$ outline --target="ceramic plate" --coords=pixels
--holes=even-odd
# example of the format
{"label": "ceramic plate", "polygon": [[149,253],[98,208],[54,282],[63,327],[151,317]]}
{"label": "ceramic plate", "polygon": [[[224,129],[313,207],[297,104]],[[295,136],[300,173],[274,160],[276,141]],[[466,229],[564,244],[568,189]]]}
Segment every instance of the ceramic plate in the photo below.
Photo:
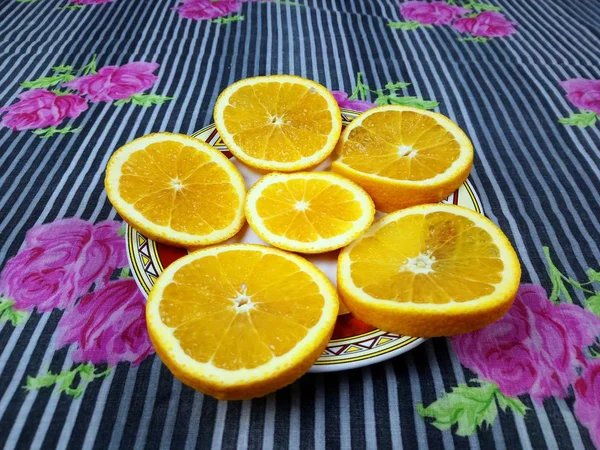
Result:
{"label": "ceramic plate", "polygon": [[[354,318],[342,304],[331,340],[324,352],[309,372],[327,372],[351,369],[373,364],[393,357],[406,352],[423,343],[425,339],[393,334],[376,329]],[[187,254],[187,250],[173,247],[152,241],[132,227],[128,227],[126,234],[129,261],[133,275],[142,292],[147,296],[160,273],[175,260]],[[248,188],[263,175],[241,164],[230,154],[220,138],[214,125],[210,125],[192,135],[206,142],[225,153],[238,168],[244,177]],[[467,180],[461,187],[447,198],[443,203],[451,203],[472,209],[483,214],[477,195]],[[335,285],[337,252],[329,252],[319,255],[305,256],[321,269]],[[246,224],[239,234],[225,243],[232,243],[240,242],[265,244]],[[360,113],[342,109],[342,124],[346,125]],[[325,161],[314,170],[327,170],[331,161]]]}

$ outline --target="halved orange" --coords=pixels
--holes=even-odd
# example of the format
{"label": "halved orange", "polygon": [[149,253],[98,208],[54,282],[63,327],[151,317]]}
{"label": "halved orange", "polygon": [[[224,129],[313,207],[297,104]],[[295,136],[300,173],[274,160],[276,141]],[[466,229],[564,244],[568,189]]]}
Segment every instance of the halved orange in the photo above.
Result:
{"label": "halved orange", "polygon": [[238,170],[223,154],[204,142],[184,135],[169,133],[154,133],[131,141],[116,151],[111,157],[106,170],[105,185],[107,196],[122,218],[145,235],[157,241],[185,247],[212,244],[226,240],[238,232],[244,223],[243,206],[245,195],[245,183]]}
{"label": "halved orange", "polygon": [[218,97],[214,111],[215,125],[227,147],[242,162],[255,168],[285,172],[297,171],[316,165],[322,161],[333,151],[341,132],[341,117],[339,108],[332,94],[324,87],[316,82],[295,76],[285,75],[274,75],[243,79],[227,87]]}
{"label": "halved orange", "polygon": [[305,253],[321,253],[343,247],[362,234],[371,224],[374,218],[375,210],[373,202],[369,196],[360,186],[345,178],[329,172],[302,172],[290,174],[281,174],[275,173],[267,175],[257,182],[248,193],[245,204],[245,215],[250,226],[263,240],[275,246],[286,250]]}
{"label": "halved orange", "polygon": [[500,318],[510,309],[518,288],[521,272],[518,258],[506,236],[490,220],[471,210],[454,205],[428,204],[409,208],[389,214],[378,221],[363,235],[340,253],[338,263],[338,289],[345,304],[354,315],[365,322],[386,331],[412,336],[429,337],[459,334],[479,329]]}
{"label": "halved orange", "polygon": [[332,165],[332,170],[351,179],[363,187],[372,197],[378,210],[388,212],[419,204],[437,202],[444,199],[462,184],[471,170],[473,159],[473,147],[468,137],[453,121],[438,113],[405,106],[389,105],[371,109],[364,113],[348,125],[342,134],[336,150],[336,159]]}
{"label": "halved orange", "polygon": [[220,399],[246,399],[265,395],[294,381],[306,372],[320,356],[329,340],[336,320],[339,303],[335,289],[322,272],[303,258],[271,247],[256,245],[235,244],[210,247],[192,253],[174,262],[159,277],[150,294],[146,309],[149,335],[157,353],[175,376],[189,386]]}

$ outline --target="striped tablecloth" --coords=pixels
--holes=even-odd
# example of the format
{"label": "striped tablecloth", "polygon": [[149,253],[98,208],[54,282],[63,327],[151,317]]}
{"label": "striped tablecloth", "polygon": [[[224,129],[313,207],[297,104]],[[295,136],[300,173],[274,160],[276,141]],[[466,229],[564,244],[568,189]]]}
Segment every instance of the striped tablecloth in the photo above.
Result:
{"label": "striped tablecloth", "polygon": [[[0,444],[0,448],[387,448],[576,449],[600,447],[600,263],[600,2],[587,0],[505,0],[414,2],[342,0],[253,1],[225,0],[0,0]],[[437,110],[455,120],[471,137],[477,154],[470,179],[488,216],[507,233],[523,263],[522,285],[512,311],[498,323],[478,332],[449,339],[434,339],[393,360],[348,372],[308,375],[277,393],[248,402],[220,402],[192,390],[176,381],[154,353],[146,335],[143,297],[128,274],[122,223],[106,198],[102,172],[111,153],[127,141],[153,131],[193,132],[210,123],[215,99],[224,86],[249,75],[288,73],[314,79],[333,91],[341,106],[358,109],[394,102]]]}

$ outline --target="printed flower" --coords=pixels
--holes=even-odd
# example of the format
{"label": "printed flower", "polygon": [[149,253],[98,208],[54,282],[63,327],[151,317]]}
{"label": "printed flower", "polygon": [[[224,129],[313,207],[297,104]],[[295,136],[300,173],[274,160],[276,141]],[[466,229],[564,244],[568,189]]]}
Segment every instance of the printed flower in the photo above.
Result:
{"label": "printed flower", "polygon": [[109,102],[116,100],[129,98],[133,95],[151,88],[158,79],[153,73],[160,65],[156,63],[140,62],[134,62],[119,66],[106,66],[100,69],[96,74],[83,76],[63,84],[66,87],[73,89],[78,90],[81,95],[85,95],[91,102]]}
{"label": "printed flower", "polygon": [[575,397],[574,411],[577,418],[582,424],[586,426],[596,447],[600,448],[600,363],[591,364],[583,373],[582,377],[577,380],[574,385]]}
{"label": "printed flower", "polygon": [[7,298],[15,300],[15,310],[32,310],[35,306],[40,311],[48,311],[54,308],[64,308],[78,297],[76,288],[75,273],[69,269],[77,257],[78,249],[70,243],[64,243],[48,250],[40,247],[25,249],[7,263],[3,271],[0,281],[0,292]]}
{"label": "printed flower", "polygon": [[452,338],[453,345],[463,365],[477,373],[482,379],[496,383],[505,395],[512,397],[527,393],[538,402],[549,396],[565,397],[569,386],[577,379],[577,370],[586,364],[583,350],[594,342],[596,336],[600,335],[600,319],[590,312],[572,304],[553,305],[548,299],[544,289],[536,285],[525,284],[520,286],[514,305],[503,318],[483,329]]}
{"label": "printed flower", "polygon": [[184,3],[173,10],[178,12],[181,17],[196,20],[204,20],[213,19],[237,12],[241,9],[241,3],[237,0],[219,0],[215,1],[211,0],[184,0]]}
{"label": "printed flower", "polygon": [[444,2],[436,1],[430,3],[423,1],[410,1],[400,4],[400,11],[403,18],[409,21],[414,21],[426,25],[443,25],[450,24],[457,17],[470,11],[471,10],[457,6],[449,5]]}
{"label": "printed flower", "polygon": [[80,289],[87,291],[92,283],[96,283],[97,287],[108,283],[111,275],[115,269],[127,266],[128,263],[126,253],[124,238],[119,235],[119,230],[122,224],[114,221],[108,221],[99,223],[92,227],[87,223],[91,231],[91,235],[87,244],[83,250],[78,261],[78,277],[77,284]]}
{"label": "printed flower", "polygon": [[108,363],[111,367],[124,360],[135,365],[140,364],[146,357],[154,352],[147,333],[145,313],[145,299],[133,279],[129,278],[110,282],[104,287],[83,297],[78,304],[66,310],[57,327],[58,336],[57,347],[76,343],[77,348],[73,355],[73,362],[90,362],[94,364]]}
{"label": "printed flower", "polygon": [[486,11],[474,17],[462,18],[456,20],[453,25],[457,30],[463,33],[469,33],[474,36],[487,37],[491,38],[496,37],[505,37],[514,34],[516,31],[515,27],[518,23],[509,21],[504,15],[498,12]]}
{"label": "printed flower", "polygon": [[7,263],[0,277],[0,294],[14,301],[16,310],[31,310],[37,307],[38,311],[48,311],[54,308],[63,309],[75,302],[77,298],[86,293],[94,282],[98,285],[105,284],[114,270],[127,264],[123,238],[118,235],[119,223],[110,221],[100,223],[95,226],[80,219],[66,219],[32,228],[26,235],[25,248]]}
{"label": "printed flower", "polygon": [[85,5],[93,5],[109,3],[113,2],[115,0],[70,0],[70,3],[74,4]]}
{"label": "printed flower", "polygon": [[331,91],[340,108],[344,108],[362,112],[377,106],[377,105],[368,101],[362,100],[348,100],[348,94],[342,91]]}
{"label": "printed flower", "polygon": [[76,118],[84,111],[88,108],[86,100],[78,95],[69,94],[67,95],[62,95],[43,89],[35,89],[24,92],[18,96],[19,100],[18,102],[0,109],[0,114],[5,113],[1,121],[2,126],[8,127],[18,131],[29,129],[38,129],[56,126],[67,118]]}
{"label": "printed flower", "polygon": [[564,81],[560,83],[567,93],[567,97],[574,106],[578,108],[596,112],[596,113],[600,114],[600,80],[593,80],[577,78]]}

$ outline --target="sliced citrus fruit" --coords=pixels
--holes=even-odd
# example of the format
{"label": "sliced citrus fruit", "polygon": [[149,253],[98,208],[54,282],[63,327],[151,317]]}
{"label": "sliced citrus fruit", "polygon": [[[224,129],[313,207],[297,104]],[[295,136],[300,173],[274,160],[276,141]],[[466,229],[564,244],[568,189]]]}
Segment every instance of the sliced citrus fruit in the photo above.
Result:
{"label": "sliced citrus fruit", "polygon": [[149,296],[146,310],[149,336],[159,356],[176,377],[191,387],[220,399],[247,399],[268,394],[292,382],[308,371],[321,354],[330,338],[336,319],[339,302],[334,288],[322,272],[302,257],[269,247],[258,245],[237,244],[210,247],[192,253],[174,262],[160,275]]}
{"label": "sliced citrus fruit", "polygon": [[227,239],[237,233],[244,223],[243,206],[245,195],[245,183],[238,170],[223,154],[204,142],[184,135],[168,133],[155,133],[133,140],[116,151],[110,159],[106,170],[105,187],[109,199],[122,218],[145,235],[157,241],[179,246],[193,246],[213,244]]}
{"label": "sliced citrus fruit", "polygon": [[321,253],[343,247],[362,234],[373,222],[375,211],[373,202],[369,196],[360,186],[349,180],[336,174],[325,172],[300,172],[292,174],[283,174],[275,173],[264,176],[249,190],[245,204],[245,214],[249,224],[256,234],[269,244],[287,250],[304,253]]}
{"label": "sliced citrus fruit", "polygon": [[512,304],[519,284],[521,271],[517,255],[506,237],[492,222],[474,211],[454,205],[428,204],[405,209],[389,214],[378,221],[362,236],[340,253],[338,263],[338,288],[344,302],[350,311],[361,320],[386,331],[412,336],[429,337],[459,334],[481,328],[498,319],[508,311]]}
{"label": "sliced citrus fruit", "polygon": [[322,161],[333,151],[341,132],[341,116],[339,108],[332,94],[318,83],[295,76],[283,75],[275,75],[243,79],[226,88],[217,99],[214,111],[215,125],[227,147],[239,160],[254,168],[287,172],[300,170],[316,165]]}
{"label": "sliced citrus fruit", "polygon": [[336,150],[336,159],[332,165],[332,170],[358,183],[370,194],[379,210],[387,212],[419,204],[437,202],[445,198],[462,184],[471,170],[473,159],[473,148],[468,136],[453,122],[441,114],[411,107],[391,105],[372,109],[359,116],[344,129]]}

